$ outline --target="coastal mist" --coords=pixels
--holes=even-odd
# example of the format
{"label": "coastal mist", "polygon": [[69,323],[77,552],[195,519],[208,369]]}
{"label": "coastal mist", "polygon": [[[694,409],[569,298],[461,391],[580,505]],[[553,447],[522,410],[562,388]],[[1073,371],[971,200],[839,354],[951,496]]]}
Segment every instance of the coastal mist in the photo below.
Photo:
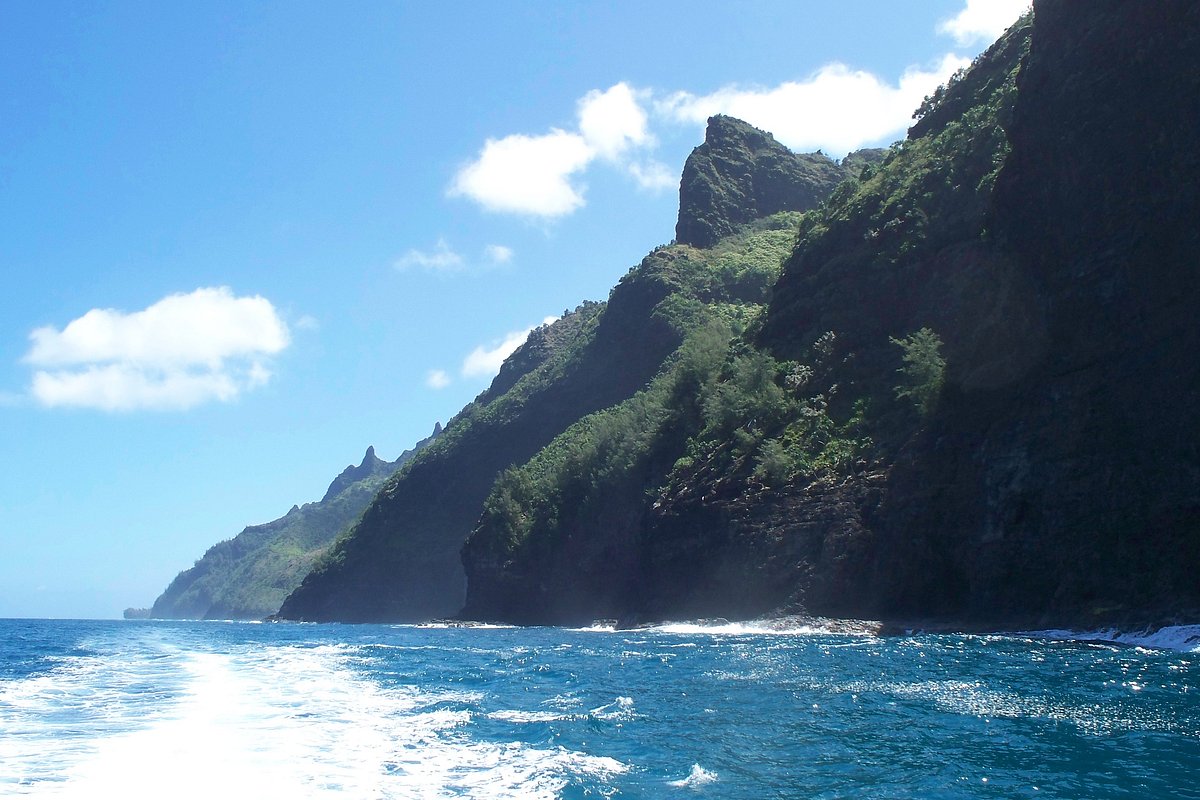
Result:
{"label": "coastal mist", "polygon": [[1171,649],[1016,635],[917,635],[889,637],[829,631],[818,626],[668,625],[634,630],[542,628],[9,620],[0,628],[0,796],[62,798],[320,798],[586,798],[1200,798],[1194,778],[1200,746],[1200,655],[1196,638],[1181,634]]}

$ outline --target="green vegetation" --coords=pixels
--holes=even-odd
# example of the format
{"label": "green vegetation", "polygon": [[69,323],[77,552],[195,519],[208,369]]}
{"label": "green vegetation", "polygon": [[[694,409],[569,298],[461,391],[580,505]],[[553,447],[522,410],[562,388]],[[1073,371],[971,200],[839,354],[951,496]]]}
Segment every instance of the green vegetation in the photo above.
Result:
{"label": "green vegetation", "polygon": [[[921,120],[926,133],[893,147],[881,161],[868,155],[844,167],[847,178],[815,210],[758,220],[701,249],[679,244],[660,248],[626,279],[658,282],[668,290],[651,313],[680,334],[680,345],[647,386],[622,402],[583,417],[530,459],[507,468],[492,487],[475,530],[462,552],[469,580],[466,614],[529,621],[621,613],[652,587],[628,585],[635,569],[655,569],[679,555],[674,546],[649,539],[661,514],[684,514],[674,534],[706,556],[722,546],[723,504],[754,496],[796,497],[811,487],[842,485],[883,465],[922,429],[909,407],[932,414],[946,375],[941,341],[928,325],[897,313],[921,284],[915,275],[948,247],[979,241],[994,182],[1010,148],[1003,125],[1011,114],[1019,61],[1029,38],[1018,30],[1004,45],[1004,57],[985,59],[944,89]],[[897,393],[893,376],[899,360],[904,384]],[[571,611],[574,596],[585,611]]]}
{"label": "green vegetation", "polygon": [[179,573],[146,614],[158,618],[261,619],[275,612],[340,532],[357,520],[386,479],[432,439],[428,438],[393,462],[381,461],[370,448],[359,467],[349,467],[332,482],[323,500],[293,508],[287,515],[270,523],[248,527],[235,537],[212,546],[191,568]]}
{"label": "green vegetation", "polygon": [[563,537],[603,537],[599,528],[633,524],[660,492],[695,481],[697,472],[729,474],[776,484],[847,468],[872,445],[865,433],[866,402],[854,404],[845,419],[835,419],[828,398],[839,390],[828,382],[837,356],[837,336],[831,331],[812,345],[810,364],[782,362],[747,342],[746,335],[755,329],[782,259],[790,250],[800,214],[786,213],[761,220],[704,251],[680,244],[658,249],[660,273],[673,290],[653,312],[687,334],[649,386],[620,404],[589,415],[567,429],[525,464],[502,472],[484,504],[481,520],[466,550],[469,559],[541,563],[567,545]]}
{"label": "green vegetation", "polygon": [[905,384],[895,388],[897,397],[911,399],[921,414],[926,415],[933,411],[943,386],[946,362],[941,353],[942,339],[927,326],[901,339],[891,338],[892,343],[902,348],[904,365],[898,371],[905,377]]}
{"label": "green vegetation", "polygon": [[[1193,209],[1195,182],[1170,177],[1195,173],[1194,119],[1178,109],[1196,47],[1153,17],[1119,4],[1085,13],[1070,4],[1042,3],[1036,48],[1029,16],[923,104],[907,139],[883,156],[860,154],[825,172],[850,179],[821,189],[824,203],[775,205],[810,210],[756,221],[766,181],[789,155],[748,125],[717,116],[683,176],[678,243],[657,248],[623,278],[604,306],[584,307],[537,334],[508,361],[495,383],[451,423],[444,438],[395,478],[284,606],[284,616],[303,619],[412,620],[456,613],[467,575],[465,617],[538,624],[802,612],[833,615],[1026,615],[1130,594],[1156,603],[1164,585],[1197,595],[1183,556],[1196,553],[1195,435],[1177,435],[1198,384],[1187,263],[1196,243],[1177,208]],[[1147,412],[1138,400],[1147,384],[1170,401]],[[1124,31],[1143,25],[1130,50]]]}

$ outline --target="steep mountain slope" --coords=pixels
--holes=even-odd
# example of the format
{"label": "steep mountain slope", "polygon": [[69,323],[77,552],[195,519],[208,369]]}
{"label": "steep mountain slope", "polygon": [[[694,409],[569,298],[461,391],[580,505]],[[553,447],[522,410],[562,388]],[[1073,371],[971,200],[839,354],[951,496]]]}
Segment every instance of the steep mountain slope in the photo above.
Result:
{"label": "steep mountain slope", "polygon": [[654,311],[681,333],[677,347],[645,388],[618,404],[593,413],[566,429],[527,463],[503,472],[485,503],[480,524],[462,552],[469,585],[464,617],[527,622],[568,622],[618,614],[636,576],[636,533],[646,502],[646,487],[657,485],[685,453],[689,434],[710,412],[702,402],[720,370],[731,342],[756,321],[784,258],[792,246],[797,215],[785,212],[757,221],[705,250],[678,243],[658,250],[638,270],[657,272],[670,280],[671,291]]}
{"label": "steep mountain slope", "polygon": [[[1008,143],[998,119],[1010,111],[1016,73],[1029,38],[1026,25],[1004,38],[949,94],[948,103],[970,89],[973,118],[968,126],[952,118],[891,152],[882,164],[868,164],[800,222],[800,236],[783,276],[770,293],[770,312],[742,336],[713,336],[712,325],[695,327],[705,350],[681,360],[687,390],[660,392],[659,406],[676,424],[645,434],[644,452],[659,454],[657,469],[649,463],[619,487],[592,480],[560,502],[563,490],[536,477],[551,471],[544,453],[521,470],[529,489],[506,498],[501,484],[487,505],[505,514],[486,513],[463,553],[470,584],[465,615],[509,621],[579,623],[598,616],[631,620],[669,617],[750,616],[783,608],[833,610],[827,601],[846,594],[843,579],[826,574],[822,566],[847,563],[842,543],[863,541],[859,507],[878,498],[887,460],[919,428],[920,418],[892,392],[901,355],[888,340],[909,330],[891,318],[906,306],[905,294],[920,290],[910,265],[954,242],[977,240],[996,168]],[[576,452],[585,431],[571,429],[549,451]],[[602,452],[574,471],[588,475],[608,473],[608,456]],[[509,520],[540,520],[552,521],[516,536]],[[588,514],[588,507],[625,510],[619,519]],[[844,533],[842,540],[825,541],[831,527]]]}
{"label": "steep mountain slope", "polygon": [[711,247],[722,238],[735,232],[739,226],[781,211],[799,211],[814,207],[847,176],[839,165],[820,154],[794,155],[776,143],[772,135],[731,117],[718,115],[708,121],[705,142],[698,146],[686,161],[681,180],[681,204],[676,227],[676,242],[702,248]]}
{"label": "steep mountain slope", "polygon": [[[943,420],[923,448],[942,454],[896,476],[896,481],[948,488],[897,513],[896,526],[956,532],[943,546],[944,571],[956,577],[959,591],[944,598],[948,610],[973,615],[1115,617],[1200,610],[1200,426],[1194,413],[1200,396],[1200,329],[1194,312],[1200,297],[1200,187],[1200,6],[1183,2],[1141,4],[1039,2],[1031,53],[1021,74],[1010,134],[1012,153],[999,176],[989,225],[1035,303],[1036,337],[1020,354],[1037,353],[1027,370],[1006,384],[949,394]],[[889,602],[910,606],[923,588],[911,579],[889,587]]]}
{"label": "steep mountain slope", "polygon": [[[356,526],[305,579],[279,610],[282,618],[309,620],[374,621],[422,620],[453,615],[461,609],[467,587],[459,551],[480,516],[483,504],[498,476],[509,467],[525,463],[562,432],[587,415],[627,401],[648,384],[682,342],[694,311],[711,298],[728,298],[745,289],[739,269],[731,267],[703,285],[690,279],[687,258],[677,247],[657,248],[623,278],[605,304],[587,303],[551,325],[538,330],[510,357],[489,389],[449,422],[441,439],[390,480]],[[823,164],[824,168],[787,171],[780,189],[790,181],[792,196],[817,198],[838,166],[826,157],[798,157],[761,132],[739,121],[710,120],[707,158],[723,164],[734,150],[746,175],[775,174],[790,160]],[[693,194],[681,187],[681,205],[722,226],[725,206],[714,205],[712,194]],[[762,295],[773,276],[749,276],[753,291]]]}
{"label": "steep mountain slope", "polygon": [[213,545],[192,567],[180,573],[154,603],[147,616],[158,618],[215,619],[260,619],[275,612],[285,597],[296,587],[318,557],[347,525],[359,516],[386,479],[441,433],[438,425],[433,435],[405,452],[393,463],[379,459],[371,446],[359,466],[348,466],[330,485],[323,499],[317,502],[294,507],[283,517],[262,525],[249,526],[234,538]]}
{"label": "steep mountain slope", "polygon": [[638,401],[584,420],[496,486],[464,551],[470,617],[528,622],[572,622],[598,617],[642,619],[796,611],[842,616],[927,617],[984,623],[1107,622],[1200,610],[1200,429],[1193,413],[1200,395],[1196,321],[1200,145],[1200,9],[1191,3],[1040,2],[1034,12],[921,108],[908,140],[801,219],[800,234],[762,320],[726,348],[704,314],[690,330],[693,346]]}

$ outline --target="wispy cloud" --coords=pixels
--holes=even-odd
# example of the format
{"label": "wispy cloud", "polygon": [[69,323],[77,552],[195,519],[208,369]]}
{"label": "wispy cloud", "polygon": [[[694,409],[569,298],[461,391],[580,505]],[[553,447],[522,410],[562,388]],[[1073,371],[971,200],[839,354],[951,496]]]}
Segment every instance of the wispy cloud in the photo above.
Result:
{"label": "wispy cloud", "polygon": [[966,5],[957,15],[941,22],[937,29],[938,33],[951,35],[959,46],[966,46],[978,43],[989,43],[997,38],[1023,14],[1030,8],[1030,0],[966,0]]}
{"label": "wispy cloud", "polygon": [[267,359],[287,348],[291,338],[287,327],[269,300],[260,296],[236,297],[227,286],[171,295],[140,311],[129,313],[112,309],[93,309],[60,329],[48,325],[30,333],[31,347],[23,360],[35,368],[29,393],[43,407],[74,407],[116,411],[143,409],[183,410],[213,400],[230,401],[245,391],[264,385],[271,377]]}
{"label": "wispy cloud", "polygon": [[316,318],[310,315],[304,315],[297,319],[294,324],[295,328],[308,331],[320,329],[320,323]]}
{"label": "wispy cloud", "polygon": [[631,162],[626,166],[627,171],[641,188],[653,191],[674,188],[678,188],[680,178],[665,165],[657,161],[649,160],[644,162]]}
{"label": "wispy cloud", "polygon": [[511,261],[514,255],[512,248],[503,245],[493,244],[489,244],[484,249],[484,257],[487,262],[493,265],[507,264]]}
{"label": "wispy cloud", "polygon": [[401,271],[415,267],[432,272],[454,272],[463,268],[464,264],[463,258],[449,246],[444,239],[439,238],[432,251],[424,251],[416,249],[410,249],[395,262],[395,267]]}
{"label": "wispy cloud", "polygon": [[427,374],[425,382],[427,387],[437,390],[449,386],[452,381],[450,377],[446,371],[439,369],[433,369]]}
{"label": "wispy cloud", "polygon": [[[524,343],[532,331],[539,326],[535,325],[522,330],[510,332],[503,337],[488,344],[477,347],[464,359],[460,372],[464,378],[491,377],[498,373],[505,359]],[[548,325],[557,320],[556,316],[548,316],[543,319],[540,325]]]}
{"label": "wispy cloud", "polygon": [[458,275],[505,265],[511,262],[515,254],[513,248],[499,244],[489,244],[483,247],[478,258],[469,260],[462,255],[443,238],[439,238],[432,250],[411,249],[394,262],[394,267],[401,272],[417,268],[430,273],[444,275]]}

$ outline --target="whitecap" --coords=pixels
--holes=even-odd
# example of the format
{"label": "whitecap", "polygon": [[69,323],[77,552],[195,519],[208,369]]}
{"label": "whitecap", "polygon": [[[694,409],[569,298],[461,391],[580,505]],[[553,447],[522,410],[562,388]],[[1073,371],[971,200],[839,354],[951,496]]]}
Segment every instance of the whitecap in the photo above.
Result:
{"label": "whitecap", "polygon": [[765,635],[818,636],[876,636],[880,628],[880,623],[864,620],[843,620],[814,617],[783,617],[741,622],[733,622],[725,620],[706,620],[675,622],[667,622],[652,626],[646,629],[654,632],[681,635],[715,635],[738,636]]}
{"label": "whitecap", "polygon": [[486,714],[488,719],[507,722],[520,723],[542,723],[562,721],[567,721],[573,719],[575,715],[543,711],[499,710]]}
{"label": "whitecap", "polygon": [[669,781],[668,785],[680,788],[698,789],[709,784],[716,782],[719,776],[714,772],[705,769],[699,764],[694,763],[688,776],[682,779],[674,781]]}
{"label": "whitecap", "polygon": [[1063,629],[1056,629],[1026,632],[1022,634],[1030,637],[1083,642],[1102,642],[1155,649],[1172,650],[1190,653],[1200,653],[1200,624],[1193,624],[1144,629],[1140,631],[1121,631],[1115,628],[1102,629],[1087,631]]}

